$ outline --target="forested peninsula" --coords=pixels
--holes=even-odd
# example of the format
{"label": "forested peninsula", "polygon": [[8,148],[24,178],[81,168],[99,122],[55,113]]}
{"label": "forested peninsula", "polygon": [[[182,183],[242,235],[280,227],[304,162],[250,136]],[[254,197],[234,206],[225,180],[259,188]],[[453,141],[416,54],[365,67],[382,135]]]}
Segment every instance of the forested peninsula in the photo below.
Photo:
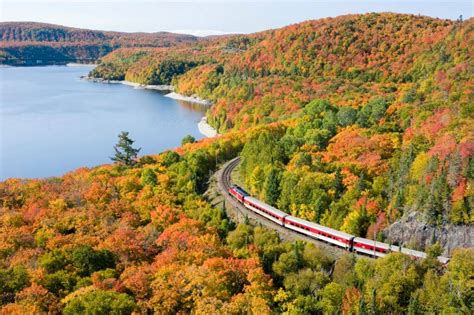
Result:
{"label": "forested peninsula", "polygon": [[[216,314],[269,313],[300,314],[471,314],[473,308],[472,279],[474,275],[473,213],[474,143],[473,42],[474,19],[454,21],[420,16],[387,13],[343,16],[309,21],[255,34],[208,38],[171,47],[119,48],[104,56],[89,76],[106,80],[124,80],[149,85],[173,85],[175,92],[212,101],[207,120],[222,135],[195,142],[185,140],[180,148],[141,158],[132,166],[113,164],[79,169],[57,178],[33,180],[9,179],[0,183],[0,293],[3,313],[108,313]],[[214,204],[205,195],[212,175],[222,163],[238,156],[243,160],[234,175],[252,195],[292,215],[355,235],[425,251],[427,259],[414,259],[396,252],[375,260],[347,252],[336,258],[311,243],[282,241],[277,232],[245,222],[237,224],[228,218],[225,203]],[[440,253],[450,257],[450,262],[443,266],[436,258]]]}

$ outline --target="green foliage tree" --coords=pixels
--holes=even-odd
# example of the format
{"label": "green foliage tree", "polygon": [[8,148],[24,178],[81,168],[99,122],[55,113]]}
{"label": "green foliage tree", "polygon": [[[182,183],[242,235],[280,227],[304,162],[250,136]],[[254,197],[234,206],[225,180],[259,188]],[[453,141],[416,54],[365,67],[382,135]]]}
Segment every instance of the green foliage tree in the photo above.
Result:
{"label": "green foliage tree", "polygon": [[277,232],[261,227],[263,226],[258,226],[254,228],[253,243],[257,247],[259,254],[264,270],[268,273],[272,273],[272,265],[279,257],[283,250],[279,236]]}
{"label": "green foliage tree", "polygon": [[64,269],[64,268],[68,263],[66,256],[63,251],[56,249],[54,250],[46,253],[40,257],[39,261],[39,265],[43,268],[49,273],[53,273],[60,270]]}
{"label": "green foliage tree", "polygon": [[180,155],[177,153],[173,151],[166,151],[166,152],[162,154],[163,158],[163,164],[168,167],[180,161]]}
{"label": "green foliage tree", "polygon": [[193,143],[197,140],[191,135],[186,135],[181,141],[181,145],[184,145],[189,143]]}
{"label": "green foliage tree", "polygon": [[163,60],[158,66],[146,82],[147,84],[162,85],[170,84],[172,82],[173,78],[184,73],[188,71],[192,68],[198,65],[198,63],[194,61],[176,60]]}
{"label": "green foliage tree", "polygon": [[320,99],[316,99],[305,105],[304,109],[304,113],[308,115],[317,117],[318,116],[322,113],[324,112],[335,111],[336,109],[329,101]]}
{"label": "green foliage tree", "polygon": [[83,276],[87,276],[91,274],[96,271],[108,268],[115,268],[115,262],[113,254],[107,250],[102,250],[98,251],[93,249],[90,245],[81,245],[73,248],[70,254],[70,259],[73,266],[77,268],[79,274]]}
{"label": "green foliage tree", "polygon": [[411,296],[410,301],[408,307],[407,314],[410,315],[419,315],[423,314],[420,304],[418,294],[418,292],[414,292]]}
{"label": "green foliage tree", "polygon": [[425,207],[428,221],[432,223],[439,223],[442,219],[443,213],[447,212],[448,210],[449,201],[451,192],[449,187],[446,167],[442,166],[441,170],[439,175],[434,178],[431,183],[429,189],[429,194],[426,203]]}
{"label": "green foliage tree", "polygon": [[143,170],[141,177],[141,181],[142,185],[146,185],[155,186],[157,185],[157,178],[156,174],[152,169],[148,168],[147,168]]}
{"label": "green foliage tree", "polygon": [[376,97],[371,100],[365,105],[361,109],[358,114],[357,122],[360,126],[365,127],[370,127],[376,125],[382,117],[384,117],[388,104],[384,98],[380,97]]}
{"label": "green foliage tree", "polygon": [[17,266],[12,268],[6,269],[0,269],[0,305],[6,303],[13,302],[15,294],[30,284],[30,278],[28,272],[25,267],[21,266]]}
{"label": "green foliage tree", "polygon": [[296,242],[288,245],[288,251],[280,255],[279,259],[273,265],[273,269],[275,273],[282,277],[288,274],[296,272],[304,266],[303,253],[302,254],[304,244],[300,242]]}
{"label": "green foliage tree", "polygon": [[298,295],[305,296],[311,295],[317,297],[320,289],[330,282],[329,278],[324,272],[318,271],[314,271],[308,268],[299,270],[297,273],[291,273],[286,276],[284,280],[284,284],[285,288],[293,292]]}
{"label": "green foliage tree", "polygon": [[253,228],[251,225],[243,224],[239,224],[235,230],[229,233],[227,237],[227,242],[231,248],[236,250],[245,248],[252,242],[253,238]]}
{"label": "green foliage tree", "polygon": [[321,312],[325,314],[336,314],[340,313],[340,310],[344,293],[344,288],[337,283],[331,282],[322,289],[320,293],[320,299],[318,302],[318,307]]}
{"label": "green foliage tree", "polygon": [[265,199],[268,203],[272,205],[276,205],[276,203],[280,195],[280,175],[279,171],[275,168],[271,168],[265,180],[264,185],[264,191]]}
{"label": "green foliage tree", "polygon": [[79,278],[75,275],[65,270],[60,270],[53,273],[45,275],[44,279],[42,279],[41,284],[49,291],[53,293],[58,296],[63,297],[72,292],[76,285]]}
{"label": "green foliage tree", "polygon": [[343,183],[343,179],[340,168],[338,168],[335,173],[334,181],[333,186],[335,193],[335,198],[338,199],[342,196],[343,193],[345,188]]}
{"label": "green foliage tree", "polygon": [[132,298],[128,295],[123,293],[118,293],[113,291],[95,290],[94,291],[88,292],[71,299],[66,305],[63,311],[64,315],[89,314],[103,314],[124,315],[131,314],[136,307],[136,305]]}
{"label": "green foliage tree", "polygon": [[115,156],[110,159],[113,161],[128,166],[132,166],[136,164],[136,160],[138,153],[141,149],[141,148],[136,149],[131,146],[136,142],[129,138],[129,132],[122,131],[118,136],[119,140],[118,143],[114,147],[115,152]]}
{"label": "green foliage tree", "polygon": [[340,125],[344,127],[349,126],[355,123],[357,119],[357,110],[351,107],[343,107],[338,110],[337,115],[337,120],[339,124]]}
{"label": "green foliage tree", "polygon": [[445,307],[451,306],[447,309],[451,311],[455,310],[459,310],[464,313],[467,314],[472,311],[473,303],[472,280],[474,277],[474,252],[472,249],[458,248],[453,253],[447,268],[448,270],[443,276],[441,280],[445,285],[445,292],[449,292],[448,303],[445,303]]}

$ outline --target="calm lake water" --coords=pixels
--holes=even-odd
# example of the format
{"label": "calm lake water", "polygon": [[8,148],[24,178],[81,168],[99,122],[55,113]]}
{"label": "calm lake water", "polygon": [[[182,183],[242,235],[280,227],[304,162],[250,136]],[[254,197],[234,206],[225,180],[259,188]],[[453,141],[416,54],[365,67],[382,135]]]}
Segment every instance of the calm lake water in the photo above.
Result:
{"label": "calm lake water", "polygon": [[197,124],[205,112],[206,108],[164,97],[160,92],[134,88],[119,84],[105,84],[88,82],[79,78],[91,70],[93,66],[49,66],[47,67],[10,67],[0,68],[0,180],[12,177],[30,178],[56,176],[82,166],[93,166],[110,162],[109,157],[114,154],[113,146],[120,131],[129,131],[136,147],[141,147],[140,155],[156,153],[178,146],[185,135],[190,134],[197,138],[204,137],[198,132]]}

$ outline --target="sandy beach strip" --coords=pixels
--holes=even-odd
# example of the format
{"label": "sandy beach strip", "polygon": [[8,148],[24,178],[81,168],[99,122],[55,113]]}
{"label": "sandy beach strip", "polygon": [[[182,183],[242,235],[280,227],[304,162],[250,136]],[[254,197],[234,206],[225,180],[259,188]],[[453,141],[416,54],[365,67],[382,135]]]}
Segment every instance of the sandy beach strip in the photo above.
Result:
{"label": "sandy beach strip", "polygon": [[163,91],[173,91],[173,86],[169,85],[147,85],[133,82],[125,80],[121,81],[118,81],[118,83],[129,86],[133,87],[136,89],[145,89]]}
{"label": "sandy beach strip", "polygon": [[205,115],[198,124],[198,129],[200,133],[209,138],[215,137],[219,135],[215,129],[207,123],[207,118]]}
{"label": "sandy beach strip", "polygon": [[108,80],[99,78],[83,77],[83,79],[90,81],[99,83],[112,84],[121,84],[125,85],[130,86],[136,89],[144,89],[162,91],[172,91],[174,90],[173,86],[169,85],[147,85],[133,82],[125,80]]}
{"label": "sandy beach strip", "polygon": [[169,93],[164,96],[177,100],[191,102],[203,105],[210,106],[212,105],[212,102],[209,101],[198,97],[192,96],[186,96],[173,92]]}

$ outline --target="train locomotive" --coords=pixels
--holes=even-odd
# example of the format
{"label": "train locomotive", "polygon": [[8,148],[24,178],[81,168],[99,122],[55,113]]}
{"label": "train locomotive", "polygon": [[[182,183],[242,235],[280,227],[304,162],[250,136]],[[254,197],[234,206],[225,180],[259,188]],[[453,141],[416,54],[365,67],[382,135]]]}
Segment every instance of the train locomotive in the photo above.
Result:
{"label": "train locomotive", "polygon": [[[248,209],[283,227],[297,232],[341,248],[360,254],[376,257],[382,257],[391,252],[400,252],[414,258],[425,258],[428,256],[423,252],[414,250],[376,241],[358,237],[302,219],[292,216],[253,197],[240,187],[233,184],[228,190],[229,194]],[[439,255],[438,260],[445,265],[450,259]]]}

